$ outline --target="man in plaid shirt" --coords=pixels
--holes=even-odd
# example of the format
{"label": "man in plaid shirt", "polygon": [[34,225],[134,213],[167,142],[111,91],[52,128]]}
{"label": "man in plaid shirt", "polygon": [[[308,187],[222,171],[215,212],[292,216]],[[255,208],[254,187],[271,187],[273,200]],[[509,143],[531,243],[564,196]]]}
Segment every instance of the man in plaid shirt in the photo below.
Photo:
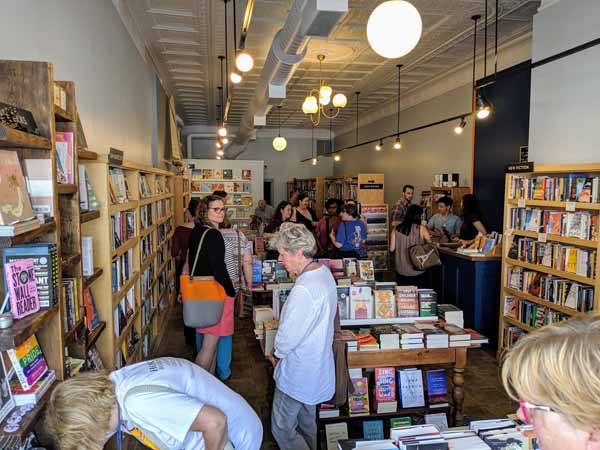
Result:
{"label": "man in plaid shirt", "polygon": [[412,203],[414,192],[414,186],[406,184],[408,185],[404,185],[402,198],[398,200],[392,210],[391,217],[391,222],[392,228],[394,228],[403,221],[405,215],[408,208]]}

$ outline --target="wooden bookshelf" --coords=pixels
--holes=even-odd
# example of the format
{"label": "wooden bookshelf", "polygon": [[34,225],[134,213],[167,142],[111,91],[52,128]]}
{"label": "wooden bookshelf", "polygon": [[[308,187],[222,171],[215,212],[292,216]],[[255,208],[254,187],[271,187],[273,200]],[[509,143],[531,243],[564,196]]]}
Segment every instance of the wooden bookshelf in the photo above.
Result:
{"label": "wooden bookshelf", "polygon": [[[120,166],[109,165],[106,155],[98,155],[97,159],[86,162],[87,172],[101,206],[99,216],[93,220],[82,224],[85,234],[94,237],[94,266],[105,274],[94,281],[94,289],[100,292],[112,292],[109,297],[100,301],[96,296],[96,304],[101,321],[105,322],[106,330],[99,337],[93,336],[102,359],[107,368],[112,369],[120,366],[121,343],[128,342],[130,330],[135,330],[139,338],[134,351],[124,359],[127,364],[141,360],[144,337],[150,332],[151,338],[148,343],[148,349],[155,349],[158,344],[158,338],[167,326],[167,320],[157,314],[153,314],[147,324],[143,322],[142,306],[146,301],[150,301],[153,309],[158,310],[159,293],[158,286],[160,276],[165,282],[164,289],[174,293],[174,274],[169,273],[170,266],[175,266],[170,255],[162,254],[163,261],[160,267],[157,263],[158,253],[171,235],[174,227],[174,176],[170,172],[126,161]],[[135,234],[114,251],[111,247],[112,235],[111,215],[126,211],[135,213]],[[110,168],[120,168],[127,180],[129,191],[128,199],[124,203],[111,204],[109,193]],[[117,292],[113,292],[113,278],[112,261],[131,250],[133,257],[133,272]],[[117,337],[115,333],[115,321],[114,312],[118,304],[123,301],[133,289],[134,310],[125,327]],[[151,293],[142,298],[143,273],[147,270],[153,273],[150,286]],[[151,208],[151,224],[143,227],[140,220],[142,208]],[[142,240],[148,237],[152,237],[152,247],[144,259],[141,254]],[[140,179],[143,175],[147,181],[151,192],[147,196],[142,198],[140,190]],[[171,227],[162,243],[158,241],[159,221],[165,229]],[[167,205],[167,214],[159,218],[157,214],[158,206],[160,202]],[[164,302],[165,309],[170,309],[175,296]]]}
{"label": "wooden bookshelf", "polygon": [[191,186],[190,188],[191,179],[189,175],[180,175],[173,178],[174,179],[175,217],[175,227],[182,225],[185,221],[185,212],[188,206],[191,196]]}
{"label": "wooden bookshelf", "polygon": [[[582,287],[594,287],[593,311],[598,311],[600,307],[600,243],[597,239],[586,239],[514,228],[511,219],[513,209],[530,208],[540,209],[544,211],[571,212],[586,212],[592,217],[600,215],[600,203],[590,202],[568,201],[564,198],[549,200],[532,199],[532,195],[526,195],[516,191],[513,196],[512,177],[566,177],[572,174],[585,175],[586,178],[600,177],[600,164],[582,164],[580,165],[550,166],[538,166],[532,173],[507,174],[505,180],[504,231],[502,266],[502,288],[500,302],[499,336],[498,357],[511,345],[505,334],[508,327],[515,327],[527,333],[537,331],[540,327],[523,322],[520,308],[510,312],[505,305],[507,296],[512,296],[520,302],[525,301],[545,309],[549,312],[562,314],[559,319],[566,318],[585,313],[568,306],[553,302],[527,292],[510,287],[508,277],[509,268],[518,267],[578,283]],[[573,247],[588,251],[595,250],[595,276],[588,276],[556,269],[548,266],[519,260],[509,257],[509,251],[515,239],[525,239],[542,242]],[[541,196],[535,198],[549,198],[546,192]],[[521,228],[527,228],[521,224]]]}

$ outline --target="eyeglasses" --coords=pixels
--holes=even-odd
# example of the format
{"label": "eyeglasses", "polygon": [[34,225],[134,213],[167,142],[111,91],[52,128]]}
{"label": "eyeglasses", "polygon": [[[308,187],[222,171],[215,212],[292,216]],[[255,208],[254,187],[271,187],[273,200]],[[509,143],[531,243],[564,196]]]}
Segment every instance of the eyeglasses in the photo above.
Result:
{"label": "eyeglasses", "polygon": [[521,399],[519,401],[520,405],[520,409],[523,415],[524,420],[526,424],[532,424],[533,414],[535,410],[538,410],[548,412],[559,412],[554,409],[548,406],[536,405],[525,401]]}
{"label": "eyeglasses", "polygon": [[227,208],[207,208],[214,211],[217,213],[223,213],[227,212]]}

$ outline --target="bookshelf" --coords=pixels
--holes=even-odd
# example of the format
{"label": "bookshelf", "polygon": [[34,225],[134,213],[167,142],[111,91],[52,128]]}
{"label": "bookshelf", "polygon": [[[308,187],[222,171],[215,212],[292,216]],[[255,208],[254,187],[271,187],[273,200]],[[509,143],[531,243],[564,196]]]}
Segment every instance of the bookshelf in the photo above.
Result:
{"label": "bookshelf", "polygon": [[287,186],[288,199],[291,198],[292,193],[296,191],[300,193],[305,192],[309,195],[310,201],[310,207],[314,209],[315,213],[320,217],[323,213],[324,207],[325,185],[325,177],[315,177],[317,178],[297,179],[295,178],[288,181]]}
{"label": "bookshelf", "polygon": [[446,187],[432,186],[429,191],[421,191],[421,205],[424,209],[426,219],[428,219],[432,216],[437,213],[437,208],[436,204],[437,200],[443,196],[448,196],[453,200],[452,213],[461,217],[461,202],[463,196],[471,192],[470,187]]}
{"label": "bookshelf", "polygon": [[[116,368],[147,358],[159,344],[167,324],[166,315],[175,301],[174,278],[174,263],[170,253],[171,238],[174,230],[175,190],[173,173],[127,161],[119,166],[112,166],[105,156],[100,155],[96,160],[89,161],[86,167],[92,184],[96,190],[101,209],[99,218],[83,225],[94,240],[94,266],[106,274],[96,280],[97,292],[112,292],[109,302],[96,300],[99,316],[106,325],[106,331],[96,338],[96,344],[105,365],[110,368]],[[126,182],[128,195],[121,203],[113,203],[109,193],[120,177]],[[116,241],[113,231],[118,228],[122,238]]]}
{"label": "bookshelf", "polygon": [[179,175],[174,177],[175,210],[174,212],[175,216],[175,226],[179,226],[185,222],[185,213],[191,197],[191,192],[190,185],[191,179],[189,175]]}
{"label": "bookshelf", "polygon": [[559,166],[539,166],[532,172],[505,175],[504,234],[502,264],[502,287],[500,303],[499,339],[498,354],[509,348],[525,333],[533,332],[546,324],[564,320],[572,316],[598,310],[600,306],[600,278],[598,274],[599,254],[598,225],[600,210],[600,164],[583,164]]}

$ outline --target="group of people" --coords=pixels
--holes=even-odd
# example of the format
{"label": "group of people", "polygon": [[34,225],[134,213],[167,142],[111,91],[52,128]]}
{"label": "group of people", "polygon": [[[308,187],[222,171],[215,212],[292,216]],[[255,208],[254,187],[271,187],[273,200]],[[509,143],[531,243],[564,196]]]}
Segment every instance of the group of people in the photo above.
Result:
{"label": "group of people", "polygon": [[[44,428],[61,450],[89,449],[100,450],[113,434],[120,441],[123,433],[130,434],[152,449],[259,450],[264,430],[259,418],[247,402],[211,374],[215,372],[221,380],[228,378],[226,354],[231,359],[231,336],[233,332],[233,300],[237,290],[247,288],[250,278],[240,262],[248,258],[249,249],[242,234],[223,226],[226,209],[223,197],[211,195],[190,203],[188,223],[179,227],[173,250],[179,273],[186,274],[191,270],[196,253],[200,256],[193,275],[212,275],[225,289],[227,300],[221,321],[213,327],[196,330],[199,350],[195,363],[175,358],[160,358],[125,367],[111,373],[84,373],[58,385],[48,403]],[[273,250],[287,270],[297,277],[282,312],[272,354],[268,358],[274,368],[275,391],[271,417],[272,434],[281,450],[315,450],[317,445],[316,406],[348,391],[336,371],[337,300],[336,284],[329,270],[314,259],[330,241],[338,251],[356,251],[356,247],[344,247],[347,235],[355,237],[352,223],[362,221],[354,203],[340,205],[327,201],[327,216],[318,220],[306,214],[309,205],[300,206],[302,194],[296,207],[285,201],[277,207],[265,230],[271,236]],[[532,425],[543,450],[599,450],[600,391],[597,387],[600,382],[600,314],[590,314],[548,327],[522,338],[507,355],[502,368],[502,380],[511,397],[519,402],[519,418]],[[464,197],[462,223],[450,215],[451,204],[445,198],[438,201],[439,213],[426,224],[422,223],[422,208],[412,203],[412,193],[406,187],[403,200],[394,211],[395,224],[391,245],[396,253],[415,242],[445,235],[468,237],[483,227],[480,213],[474,206],[473,197]],[[408,262],[396,254],[397,269]]]}

